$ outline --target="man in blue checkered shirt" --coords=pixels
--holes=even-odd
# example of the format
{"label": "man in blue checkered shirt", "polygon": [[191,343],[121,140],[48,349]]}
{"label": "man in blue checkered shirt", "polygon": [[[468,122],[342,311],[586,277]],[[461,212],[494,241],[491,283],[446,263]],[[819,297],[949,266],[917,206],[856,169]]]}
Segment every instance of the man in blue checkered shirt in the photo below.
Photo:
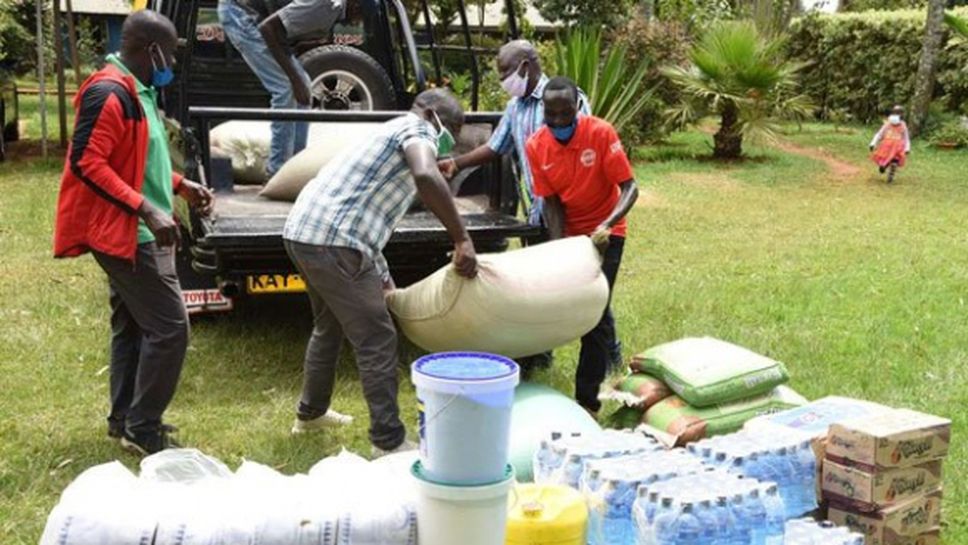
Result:
{"label": "man in blue checkered shirt", "polygon": [[[489,163],[500,156],[514,151],[524,182],[524,189],[521,193],[529,223],[535,225],[542,225],[542,201],[533,194],[532,179],[525,148],[528,138],[544,125],[544,110],[542,95],[549,78],[543,73],[537,52],[530,42],[523,40],[515,40],[504,45],[497,55],[497,68],[504,90],[511,96],[502,119],[488,143],[457,157],[445,159],[440,162],[441,171],[450,179],[460,170]],[[590,114],[587,97],[580,90],[579,103],[579,113],[586,115]]]}
{"label": "man in blue checkered shirt", "polygon": [[474,246],[460,217],[447,184],[437,165],[437,157],[449,153],[463,124],[463,110],[454,96],[442,88],[419,94],[410,113],[384,124],[380,133],[367,144],[341,154],[328,163],[301,192],[288,217],[283,233],[286,249],[305,282],[314,314],[314,328],[305,354],[303,391],[292,432],[299,433],[350,423],[352,419],[330,408],[340,347],[345,336],[353,348],[370,415],[369,435],[375,456],[415,448],[405,437],[405,428],[399,418],[397,368],[397,332],[384,301],[384,291],[393,285],[382,251],[416,195],[443,223],[454,245],[453,263],[458,273],[471,279],[478,272]]}

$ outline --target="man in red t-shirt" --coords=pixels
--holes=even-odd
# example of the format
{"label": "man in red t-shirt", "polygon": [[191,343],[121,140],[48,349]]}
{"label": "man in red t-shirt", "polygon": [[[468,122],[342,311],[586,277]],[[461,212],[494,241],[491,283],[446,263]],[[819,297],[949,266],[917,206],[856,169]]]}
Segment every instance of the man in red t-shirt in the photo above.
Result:
{"label": "man in red t-shirt", "polygon": [[[578,116],[578,90],[574,82],[567,78],[557,77],[549,81],[543,95],[545,125],[529,139],[526,149],[532,175],[535,195],[545,199],[545,221],[551,237],[589,235],[604,255],[602,269],[612,290],[622,258],[626,230],[626,216],[638,197],[633,171],[616,131],[608,122],[592,116]],[[599,389],[606,375],[610,359],[610,350],[616,339],[614,320],[610,308],[606,307],[600,322],[581,339],[581,349],[576,377],[576,400],[594,416],[602,406],[598,399]]]}

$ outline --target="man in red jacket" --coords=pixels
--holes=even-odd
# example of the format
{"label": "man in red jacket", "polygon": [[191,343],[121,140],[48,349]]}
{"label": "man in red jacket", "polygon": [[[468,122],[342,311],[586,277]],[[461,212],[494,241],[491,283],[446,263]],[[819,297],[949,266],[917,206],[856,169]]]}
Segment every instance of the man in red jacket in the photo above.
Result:
{"label": "man in red jacket", "polygon": [[121,54],[109,56],[106,66],[85,81],[75,99],[76,117],[74,133],[67,155],[58,202],[54,241],[54,257],[74,257],[90,251],[109,278],[112,332],[110,372],[111,411],[108,417],[108,433],[128,449],[147,455],[174,445],[167,435],[173,428],[162,423],[162,416],[174,394],[187,348],[189,325],[175,268],[175,248],[180,232],[173,216],[173,197],[177,194],[205,214],[210,213],[214,198],[207,188],[173,173],[165,129],[156,103],[157,89],[171,82],[177,35],[174,25],[165,17],[148,9],[130,15],[123,25]]}

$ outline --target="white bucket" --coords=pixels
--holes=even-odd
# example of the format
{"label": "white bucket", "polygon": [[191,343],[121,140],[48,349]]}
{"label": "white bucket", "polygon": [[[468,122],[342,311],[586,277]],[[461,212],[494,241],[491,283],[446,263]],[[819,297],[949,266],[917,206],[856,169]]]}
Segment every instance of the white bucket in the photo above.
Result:
{"label": "white bucket", "polygon": [[423,472],[421,463],[417,461],[411,469],[417,485],[417,512],[418,545],[504,545],[508,508],[508,495],[515,483],[513,467],[507,464],[504,479],[495,483],[477,486],[449,486],[428,481]]}
{"label": "white bucket", "polygon": [[419,409],[420,450],[423,474],[427,479],[440,484],[461,485],[477,485],[502,481],[509,458],[510,424],[515,388],[519,381],[519,369],[516,363],[507,358],[489,354],[464,352],[435,354],[418,359],[412,366],[412,380],[416,387]]}

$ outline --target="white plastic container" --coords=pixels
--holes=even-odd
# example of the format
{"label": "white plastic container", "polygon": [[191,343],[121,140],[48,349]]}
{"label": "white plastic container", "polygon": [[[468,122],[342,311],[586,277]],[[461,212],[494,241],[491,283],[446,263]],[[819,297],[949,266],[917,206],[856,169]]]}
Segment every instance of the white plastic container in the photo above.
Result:
{"label": "white plastic container", "polygon": [[449,485],[479,485],[504,481],[509,455],[510,425],[515,388],[519,381],[519,368],[515,362],[505,357],[483,353],[456,352],[430,355],[419,359],[412,365],[412,380],[416,387],[419,409],[420,450],[423,476],[435,483]]}
{"label": "white plastic container", "polygon": [[416,462],[412,469],[417,488],[417,509],[418,545],[505,545],[507,514],[509,509],[508,496],[515,482],[513,467],[506,464],[505,478],[499,482],[477,486],[449,486],[428,481],[420,462]]}

